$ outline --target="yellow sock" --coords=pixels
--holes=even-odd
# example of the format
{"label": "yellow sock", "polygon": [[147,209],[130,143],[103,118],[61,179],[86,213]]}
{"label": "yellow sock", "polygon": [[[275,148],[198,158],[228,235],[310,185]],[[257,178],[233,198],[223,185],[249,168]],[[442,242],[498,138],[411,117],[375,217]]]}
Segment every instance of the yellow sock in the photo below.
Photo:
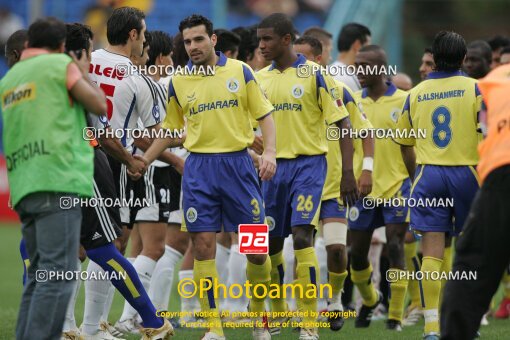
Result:
{"label": "yellow sock", "polygon": [[[271,278],[271,284],[276,284],[281,286],[283,284],[285,269],[285,265],[282,250],[280,252],[274,255],[270,256],[271,270],[270,276]],[[283,297],[283,293],[282,291],[279,298],[273,298],[270,300],[271,304],[271,312],[287,312],[287,305],[285,300]]]}
{"label": "yellow sock", "polygon": [[328,274],[328,283],[331,287],[331,292],[332,298],[327,300],[330,302],[336,300],[340,300],[340,293],[344,286],[344,282],[348,274],[347,270],[341,273],[337,273],[329,271]]}
{"label": "yellow sock", "polygon": [[390,297],[389,304],[388,319],[394,319],[392,320],[402,321],[406,291],[408,284],[408,282],[406,278],[400,279],[403,276],[398,273],[405,271],[395,268],[391,268],[392,271],[397,272],[397,280],[390,283]]}
{"label": "yellow sock", "polygon": [[505,273],[502,280],[503,286],[503,290],[505,298],[510,299],[510,274],[506,270]]}
{"label": "yellow sock", "polygon": [[351,265],[351,279],[358,289],[362,298],[364,306],[372,306],[376,304],[378,300],[378,295],[373,284],[371,280],[373,268],[370,263],[366,269],[359,271],[354,270]]}
{"label": "yellow sock", "polygon": [[318,280],[320,280],[319,265],[313,246],[305,249],[295,250],[295,255],[297,263],[296,274],[297,272],[297,280],[299,284],[303,285],[303,296],[296,296],[296,300],[301,304],[303,311],[307,316],[303,316],[304,328],[315,328],[314,324],[316,323],[317,303],[317,296],[312,297],[306,293],[310,284],[316,285],[316,292],[319,293]]}
{"label": "yellow sock", "polygon": [[[406,268],[408,272],[415,272],[420,270],[420,263],[419,259],[417,255],[417,248],[418,242],[411,243],[405,243],[404,246],[405,258],[405,262]],[[421,307],[421,301],[419,287],[417,280],[412,279],[408,281],[408,291],[411,302],[411,307]]]}
{"label": "yellow sock", "polygon": [[[421,282],[421,289],[425,304],[423,307],[425,322],[424,330],[425,334],[432,332],[439,333],[439,317],[438,312],[439,300],[439,296],[441,288],[441,283],[439,280],[427,280],[427,272],[440,272],[443,260],[434,257],[424,256],[421,269],[423,273],[423,279]],[[429,274],[429,279],[430,279],[431,274]]]}
{"label": "yellow sock", "polygon": [[[207,318],[207,322],[209,325],[210,331],[224,337],[224,334],[219,315],[219,307],[214,296],[214,290],[212,287],[200,296],[200,289],[198,296],[202,311],[215,314]],[[205,282],[200,280],[211,280],[213,284],[215,280],[219,282],[216,266],[214,258],[213,260],[208,260],[202,261],[194,260],[194,267],[193,272],[194,276],[194,280],[198,287],[205,286]]]}
{"label": "yellow sock", "polygon": [[[259,265],[251,263],[250,261],[247,261],[247,270],[246,268],[247,279],[251,284],[253,288],[251,292],[252,298],[250,302],[250,311],[260,313],[265,312],[265,298],[266,297],[262,298],[264,291],[260,285],[266,286],[266,295],[269,290],[269,286],[271,279],[271,261],[268,255],[264,263],[264,264]],[[256,291],[255,288],[258,284],[259,286]]]}
{"label": "yellow sock", "polygon": [[[442,265],[440,271],[443,272],[447,273],[451,272],[452,268],[453,252],[453,246],[449,246],[451,247],[446,247],[444,251],[444,256]],[[441,279],[441,287],[439,301],[441,303],[443,295],[444,288],[447,281],[446,279]],[[448,275],[450,274],[445,274]]]}

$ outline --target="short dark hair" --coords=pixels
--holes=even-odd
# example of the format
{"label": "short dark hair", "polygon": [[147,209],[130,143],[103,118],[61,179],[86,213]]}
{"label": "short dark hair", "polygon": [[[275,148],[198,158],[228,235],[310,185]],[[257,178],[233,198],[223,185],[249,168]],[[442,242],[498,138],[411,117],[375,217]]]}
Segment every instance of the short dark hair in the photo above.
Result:
{"label": "short dark hair", "polygon": [[107,22],[107,39],[110,44],[115,46],[118,45],[125,45],[129,38],[129,32],[135,28],[139,35],[143,27],[142,22],[146,15],[139,9],[132,7],[121,7],[115,9]]}
{"label": "short dark hair", "polygon": [[432,52],[437,71],[454,71],[458,70],[462,67],[463,61],[467,51],[465,40],[460,34],[449,31],[441,31],[436,35],[432,44]]}
{"label": "short dark hair", "polygon": [[322,43],[316,38],[311,36],[305,35],[296,40],[293,45],[304,45],[306,44],[310,46],[315,57],[321,54],[322,54]]}
{"label": "short dark hair", "polygon": [[144,35],[145,40],[143,44],[143,48],[144,50],[147,46],[151,46],[152,42],[152,36],[150,32],[146,31]]}
{"label": "short dark hair", "polygon": [[172,60],[175,66],[180,66],[182,67],[186,65],[189,59],[189,57],[186,51],[184,44],[183,37],[182,33],[179,32],[174,36],[173,41]]}
{"label": "short dark hair", "polygon": [[371,36],[371,31],[365,26],[361,24],[357,23],[349,23],[344,25],[341,30],[337,42],[337,47],[340,52],[348,51],[356,40],[360,40],[363,45],[367,40],[367,36]]}
{"label": "short dark hair", "polygon": [[239,35],[231,31],[224,29],[215,29],[214,32],[218,38],[216,43],[215,50],[223,52],[229,51],[233,51],[238,50],[240,45],[241,39]]}
{"label": "short dark hair", "polygon": [[73,51],[85,49],[88,52],[90,48],[90,40],[93,39],[93,34],[89,26],[78,23],[74,23],[72,24],[66,24],[67,31],[65,47],[67,51]]}
{"label": "short dark hair", "polygon": [[7,39],[5,47],[5,54],[7,55],[13,53],[13,51],[17,51],[20,52],[25,49],[24,48],[24,44],[28,39],[28,31],[23,29],[15,32]]}
{"label": "short dark hair", "polygon": [[431,47],[427,47],[424,49],[424,53],[433,54],[432,49]]}
{"label": "short dark hair", "polygon": [[286,15],[282,13],[273,13],[265,18],[259,23],[258,28],[273,28],[275,33],[282,37],[289,34],[293,43],[296,37],[295,33],[296,31],[292,22],[290,18]]}
{"label": "short dark hair", "polygon": [[165,32],[161,31],[150,31],[149,34],[151,38],[149,53],[149,58],[147,64],[148,66],[155,65],[156,59],[159,55],[167,56],[171,53],[173,48],[172,37]]}
{"label": "short dark hair", "polygon": [[510,40],[508,37],[500,36],[502,35],[497,35],[487,41],[490,46],[492,51],[495,51],[501,48],[508,46],[510,46]]}
{"label": "short dark hair", "polygon": [[486,41],[482,40],[476,40],[468,44],[467,49],[475,49],[479,50],[482,54],[482,57],[490,64],[492,61],[492,50],[490,46]]}
{"label": "short dark hair", "polygon": [[387,59],[385,50],[380,46],[378,45],[373,44],[371,45],[367,45],[360,48],[359,52],[375,52],[381,56],[382,60],[385,65],[387,64]]}
{"label": "short dark hair", "polygon": [[503,47],[501,51],[501,55],[510,53],[510,46],[507,46]]}
{"label": "short dark hair", "polygon": [[258,41],[256,33],[256,25],[248,27],[238,27],[231,30],[235,33],[238,34],[241,40],[239,46],[238,60],[245,62],[249,59],[252,59],[255,51],[258,46]]}
{"label": "short dark hair", "polygon": [[65,23],[53,17],[49,17],[47,18],[39,19],[30,25],[28,32],[28,47],[47,48],[51,50],[56,50],[65,42],[66,36],[66,27]]}
{"label": "short dark hair", "polygon": [[321,41],[332,39],[332,34],[320,27],[316,26],[312,26],[303,32],[303,36],[310,36],[315,38]]}
{"label": "short dark hair", "polygon": [[180,22],[179,27],[179,31],[182,33],[184,29],[186,29],[202,25],[204,25],[208,36],[212,36],[213,32],[213,25],[211,21],[207,18],[204,16],[198,14],[194,14],[192,15],[187,17]]}

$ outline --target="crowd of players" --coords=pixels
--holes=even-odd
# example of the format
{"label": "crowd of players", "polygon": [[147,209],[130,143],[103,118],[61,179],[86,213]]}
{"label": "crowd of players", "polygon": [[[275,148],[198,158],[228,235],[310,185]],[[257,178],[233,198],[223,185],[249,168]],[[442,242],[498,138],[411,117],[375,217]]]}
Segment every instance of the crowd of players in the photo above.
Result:
{"label": "crowd of players", "polygon": [[[368,327],[377,313],[387,313],[387,329],[398,331],[425,318],[424,339],[439,339],[439,308],[445,281],[407,281],[402,274],[385,288],[384,267],[397,271],[450,272],[452,267],[452,239],[461,232],[480,181],[474,168],[478,163],[477,147],[482,135],[481,113],[482,99],[476,80],[510,59],[510,40],[500,37],[468,44],[455,32],[440,32],[423,54],[420,72],[423,82],[415,87],[404,73],[391,78],[384,74],[361,75],[317,73],[301,78],[296,71],[299,65],[315,63],[327,68],[331,62],[332,34],[316,26],[297,33],[288,17],[274,13],[256,26],[214,30],[209,19],[195,14],[183,20],[175,38],[162,31],[147,31],[142,11],[126,7],[115,10],[107,23],[108,48],[93,51],[93,34],[86,26],[77,23],[65,25],[54,18],[37,20],[28,30],[13,33],[5,50],[12,71],[2,78],[1,91],[12,88],[42,49],[70,54],[50,62],[70,64],[66,77],[94,83],[77,95],[69,85],[70,96],[87,109],[87,126],[97,129],[186,129],[186,137],[165,139],[100,137],[89,142],[94,148],[93,198],[140,198],[152,202],[148,206],[82,207],[80,262],[89,256],[88,272],[126,272],[127,280],[85,281],[85,307],[83,324],[78,328],[73,314],[80,281],[68,283],[52,296],[61,298],[51,322],[35,322],[38,316],[26,311],[46,306],[35,296],[44,289],[34,276],[36,269],[71,269],[82,266],[79,262],[59,267],[49,261],[34,237],[29,236],[26,215],[34,210],[15,195],[13,202],[22,219],[24,239],[19,247],[26,266],[24,281],[26,286],[16,332],[19,339],[60,336],[64,339],[117,339],[126,334],[142,334],[145,339],[168,338],[180,324],[159,317],[155,311],[168,310],[174,273],[180,261],[179,280],[213,278],[228,285],[250,282],[267,285],[293,282],[300,285],[330,283],[332,298],[272,298],[267,305],[273,312],[357,309],[355,327]],[[342,27],[338,41],[339,58],[332,65],[364,67],[387,66],[385,50],[371,43],[369,28],[354,23]],[[182,312],[227,310],[265,312],[266,299],[217,299],[209,294],[202,299],[180,297]],[[326,139],[328,125],[344,129],[427,129],[427,139]],[[269,255],[240,255],[236,231],[239,223],[269,223],[270,234]],[[118,65],[157,66],[215,65],[215,74],[208,77],[135,73],[118,77],[115,71]],[[384,206],[367,209],[360,199],[368,195],[378,198],[413,197],[454,197],[455,208]],[[268,339],[280,333],[284,317],[269,321],[261,316],[263,327],[254,326],[253,339]],[[120,319],[112,326],[107,318],[116,288],[126,300]],[[299,339],[319,339],[315,317],[304,314]],[[207,318],[210,327],[202,339],[225,339],[219,315]],[[495,316],[508,318],[510,298],[507,294]],[[345,320],[339,315],[328,319],[332,331],[340,331]],[[5,134],[6,155],[10,148],[10,134]],[[357,288],[357,303],[352,301],[352,284]],[[125,255],[128,238],[132,237],[130,253]],[[11,131],[9,119],[4,117],[6,131]],[[197,104],[208,104],[206,110],[197,110]],[[411,303],[405,309],[406,293]],[[181,322],[195,319],[187,315]]]}

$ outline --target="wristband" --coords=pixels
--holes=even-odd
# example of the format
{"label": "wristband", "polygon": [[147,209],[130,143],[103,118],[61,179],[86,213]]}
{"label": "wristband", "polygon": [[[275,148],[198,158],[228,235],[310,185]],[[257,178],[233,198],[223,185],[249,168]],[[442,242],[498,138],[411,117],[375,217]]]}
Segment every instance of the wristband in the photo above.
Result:
{"label": "wristband", "polygon": [[373,158],[371,157],[364,157],[363,160],[362,170],[374,171],[373,170]]}

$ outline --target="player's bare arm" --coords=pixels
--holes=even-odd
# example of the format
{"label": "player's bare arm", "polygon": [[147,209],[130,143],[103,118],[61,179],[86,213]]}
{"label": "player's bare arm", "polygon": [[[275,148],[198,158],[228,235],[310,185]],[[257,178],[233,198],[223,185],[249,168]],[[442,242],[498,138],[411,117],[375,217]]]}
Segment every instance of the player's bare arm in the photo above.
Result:
{"label": "player's bare arm", "polygon": [[274,123],[273,119],[271,115],[267,115],[267,116],[260,120],[259,122],[263,137],[264,145],[263,152],[259,160],[259,175],[262,180],[268,180],[272,178],[276,171],[276,132]]}
{"label": "player's bare arm", "polygon": [[415,172],[416,166],[416,157],[415,153],[414,148],[413,146],[407,146],[401,145],[401,151],[404,163],[408,172],[409,176],[413,181],[414,179]]}
{"label": "player's bare arm", "polygon": [[261,155],[263,155],[262,154],[264,150],[264,142],[262,137],[256,135],[252,144],[250,147],[256,154]]}
{"label": "player's bare arm", "polygon": [[[354,205],[354,204],[358,198],[358,189],[355,178],[353,170],[353,157],[354,151],[352,138],[348,137],[340,139],[340,146],[342,157],[342,176],[340,186],[340,190],[341,196],[344,202],[349,205]],[[350,119],[347,117],[335,123],[341,129],[351,129]]]}
{"label": "player's bare arm", "polygon": [[105,95],[101,89],[91,83],[88,77],[89,61],[84,49],[81,58],[82,59],[77,59],[73,52],[70,53],[73,59],[83,76],[83,77],[78,80],[71,89],[70,93],[73,98],[84,106],[87,111],[97,115],[105,114],[107,107]]}
{"label": "player's bare arm", "polygon": [[374,146],[374,139],[372,136],[368,136],[362,139],[362,149],[363,147],[364,160],[371,161],[371,164],[364,165],[362,172],[358,181],[358,185],[361,197],[366,197],[372,190],[372,174],[373,168]]}

